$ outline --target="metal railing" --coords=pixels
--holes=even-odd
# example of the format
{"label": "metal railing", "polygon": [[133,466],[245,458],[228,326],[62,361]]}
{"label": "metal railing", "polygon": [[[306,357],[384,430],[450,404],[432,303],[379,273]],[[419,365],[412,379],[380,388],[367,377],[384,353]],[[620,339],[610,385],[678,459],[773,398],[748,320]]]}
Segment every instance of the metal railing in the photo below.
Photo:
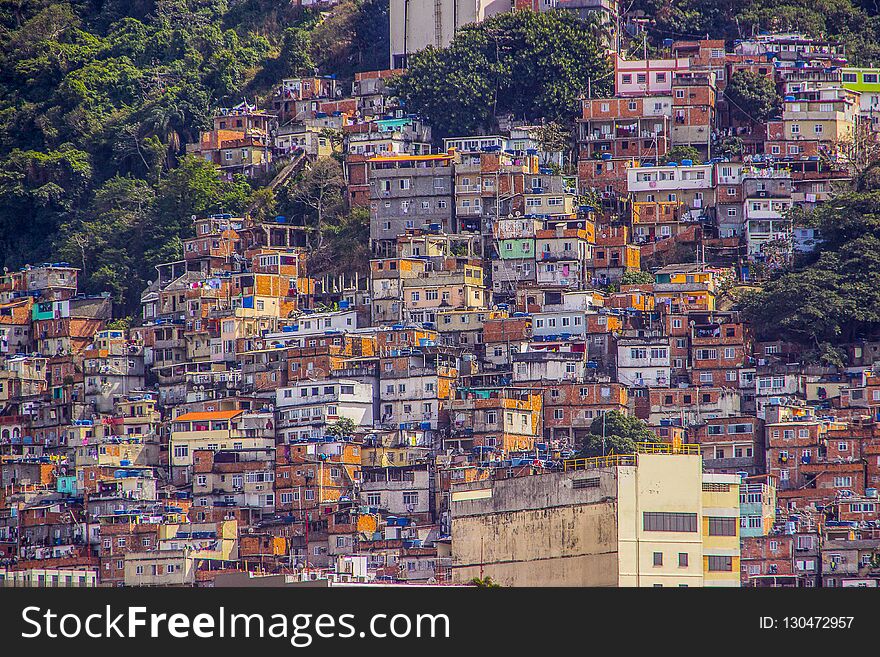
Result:
{"label": "metal railing", "polygon": [[699,444],[689,444],[660,442],[656,443],[650,442],[638,442],[636,446],[636,453],[626,454],[612,454],[604,456],[570,459],[564,460],[563,465],[565,471],[620,466],[636,466],[638,459],[638,454],[670,454],[697,455],[701,453]]}

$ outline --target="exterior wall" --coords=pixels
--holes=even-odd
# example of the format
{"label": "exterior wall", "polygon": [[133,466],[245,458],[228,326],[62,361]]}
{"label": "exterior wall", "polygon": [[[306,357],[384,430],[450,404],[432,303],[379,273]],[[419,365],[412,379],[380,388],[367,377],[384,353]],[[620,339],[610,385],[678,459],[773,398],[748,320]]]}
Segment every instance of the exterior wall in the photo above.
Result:
{"label": "exterior wall", "polygon": [[[452,494],[453,581],[463,583],[475,577],[490,577],[503,586],[614,586],[618,583],[616,496],[617,483],[611,469],[598,473],[570,472],[497,481],[487,489],[484,482],[454,486]],[[600,487],[573,489],[573,481],[599,475]],[[564,542],[553,538],[567,536]]]}
{"label": "exterior wall", "polygon": [[[703,537],[699,529],[703,514],[701,459],[692,455],[638,455],[638,465],[581,470],[487,482],[475,482],[452,487],[453,578],[457,583],[483,576],[509,586],[703,586]],[[691,513],[695,524],[692,532],[645,530],[644,513]],[[738,494],[730,494],[733,506],[725,512],[738,516]],[[552,540],[564,534],[566,541]]]}
{"label": "exterior wall", "polygon": [[703,516],[702,520],[704,587],[740,587],[740,477],[736,475],[721,475],[703,474]]}
{"label": "exterior wall", "polygon": [[[620,561],[618,585],[644,587],[656,586],[673,587],[681,586],[698,587],[703,585],[703,559],[702,538],[699,528],[702,516],[701,458],[684,455],[651,455],[643,454],[638,456],[638,465],[618,467],[618,534]],[[693,513],[697,519],[697,532],[657,531],[645,531],[644,512],[655,513]],[[662,565],[654,565],[654,553],[662,553]],[[687,566],[680,566],[679,554],[687,554]]]}
{"label": "exterior wall", "polygon": [[493,0],[483,5],[472,0],[444,0],[438,4],[431,0],[392,0],[390,7],[390,48],[391,66],[398,67],[405,65],[405,56],[424,49],[429,46],[442,47],[448,46],[459,28],[470,23],[480,22],[486,18],[498,13],[509,11],[512,7],[511,0]]}

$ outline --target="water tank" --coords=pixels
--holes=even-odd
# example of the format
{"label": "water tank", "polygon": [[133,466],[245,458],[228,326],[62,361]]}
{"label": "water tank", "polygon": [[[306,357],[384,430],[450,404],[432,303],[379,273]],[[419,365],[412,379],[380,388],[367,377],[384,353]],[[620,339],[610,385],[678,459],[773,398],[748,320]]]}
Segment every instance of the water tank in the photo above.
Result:
{"label": "water tank", "polygon": [[682,159],[681,164],[683,166],[692,166],[693,164],[693,160],[687,159]]}

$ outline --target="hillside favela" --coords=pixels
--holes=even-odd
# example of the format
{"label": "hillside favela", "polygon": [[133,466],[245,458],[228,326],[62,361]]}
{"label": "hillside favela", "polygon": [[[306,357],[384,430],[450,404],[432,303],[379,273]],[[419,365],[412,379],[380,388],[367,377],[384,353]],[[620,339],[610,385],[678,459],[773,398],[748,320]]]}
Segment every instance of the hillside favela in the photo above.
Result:
{"label": "hillside favela", "polygon": [[878,587],[880,564],[880,66],[880,9],[871,2],[794,0],[344,0],[323,2],[250,0],[37,0],[0,7],[0,587],[497,587],[542,586],[665,587]]}

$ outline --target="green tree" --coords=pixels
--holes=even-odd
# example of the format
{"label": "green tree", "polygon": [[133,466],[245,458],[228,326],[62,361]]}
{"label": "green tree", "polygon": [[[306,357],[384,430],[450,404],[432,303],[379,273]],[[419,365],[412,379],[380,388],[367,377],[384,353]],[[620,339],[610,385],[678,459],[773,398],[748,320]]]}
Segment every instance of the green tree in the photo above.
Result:
{"label": "green tree", "polygon": [[543,118],[569,126],[579,109],[579,99],[588,93],[596,96],[610,92],[612,75],[600,41],[592,29],[594,23],[583,21],[565,11],[535,12],[525,10],[500,14],[480,23],[462,28],[447,48],[429,48],[410,56],[407,70],[395,86],[410,109],[425,117],[440,136],[472,134],[481,129],[493,129],[500,115],[511,114],[518,119],[535,120]]}
{"label": "green tree", "polygon": [[355,422],[349,418],[342,417],[335,422],[327,426],[325,433],[328,435],[338,437],[349,437],[353,435],[357,429],[357,426]]}
{"label": "green tree", "polygon": [[702,162],[702,157],[699,152],[694,147],[686,145],[678,145],[669,149],[665,155],[660,160],[661,165],[670,162],[674,162],[681,163],[682,160],[690,160],[695,163]]}
{"label": "green tree", "polygon": [[491,576],[486,576],[488,577],[482,578],[476,577],[471,579],[469,583],[473,586],[480,588],[500,588],[500,585],[493,580]]}
{"label": "green tree", "polygon": [[317,160],[309,166],[289,185],[285,189],[289,201],[303,209],[311,216],[313,223],[313,233],[316,237],[315,249],[320,251],[323,245],[328,223],[334,223],[343,208],[343,192],[345,181],[340,163],[333,158],[325,157]]}
{"label": "green tree", "polygon": [[[213,108],[265,92],[284,75],[311,71],[308,31],[318,20],[319,12],[268,0],[129,0],[104,0],[95,3],[66,0],[11,1],[0,4],[0,186],[0,261],[7,267],[62,257],[87,266],[79,281],[85,291],[111,290],[123,303],[136,305],[140,291],[136,288],[156,273],[150,269],[160,259],[179,255],[180,240],[189,234],[192,214],[221,210],[238,212],[252,192],[246,180],[220,181],[216,167],[179,157],[209,124]],[[108,212],[99,196],[111,196],[128,184],[135,192],[134,204],[148,191],[154,199],[138,211],[138,220],[122,205]],[[126,243],[130,223],[139,227],[142,237],[137,248]]]}
{"label": "green tree", "polygon": [[618,411],[608,411],[593,421],[590,427],[590,432],[581,440],[579,457],[590,457],[614,454],[635,454],[637,442],[659,442],[657,435],[651,431],[644,422],[633,416],[626,415]]}
{"label": "green tree", "polygon": [[88,293],[111,292],[115,302],[127,308],[135,308],[145,281],[144,248],[149,235],[146,226],[152,211],[155,198],[153,190],[147,182],[134,178],[114,177],[106,182],[97,190],[88,212],[61,227],[56,250],[67,260],[80,268],[83,280],[81,288]]}
{"label": "green tree", "polygon": [[764,122],[778,114],[780,109],[780,100],[773,79],[744,69],[736,72],[731,76],[724,93],[737,112],[744,118],[759,122]]}
{"label": "green tree", "polygon": [[389,19],[389,0],[342,0],[315,28],[312,34],[312,53],[317,65],[323,70],[332,71],[339,77],[349,78],[359,71],[387,69],[389,65],[388,56],[390,48]]}
{"label": "green tree", "polygon": [[651,272],[627,270],[623,275],[620,281],[621,285],[642,285],[654,283],[655,279]]}
{"label": "green tree", "polygon": [[148,267],[167,261],[182,257],[181,240],[192,235],[192,215],[200,216],[222,213],[239,214],[247,207],[252,193],[249,183],[243,176],[237,176],[231,181],[221,179],[216,165],[194,156],[186,156],[180,160],[179,166],[170,172],[159,184],[156,190],[155,210],[151,213],[147,222],[147,234],[151,236],[144,257]]}
{"label": "green tree", "polygon": [[713,145],[712,151],[714,156],[730,158],[731,159],[742,156],[743,152],[743,142],[742,138],[735,136],[728,136],[721,139],[717,144]]}
{"label": "green tree", "polygon": [[325,226],[326,256],[323,261],[317,260],[309,262],[314,267],[316,273],[331,272],[345,272],[349,274],[356,272],[365,275],[369,275],[369,263],[371,256],[369,245],[369,231],[370,217],[368,208],[353,208],[350,212],[337,215],[334,222]]}
{"label": "green tree", "polygon": [[818,225],[823,238],[822,247],[818,257],[791,271],[779,272],[760,290],[744,296],[739,304],[761,338],[790,340],[805,345],[816,355],[826,354],[826,360],[833,360],[824,344],[838,344],[872,336],[880,329],[880,212],[880,191],[845,193],[814,210],[811,222]]}
{"label": "green tree", "polygon": [[18,267],[34,259],[41,260],[49,257],[53,237],[61,224],[74,215],[87,203],[89,187],[93,178],[93,170],[89,154],[66,144],[59,149],[46,152],[14,150],[0,161],[0,251],[5,266]]}

